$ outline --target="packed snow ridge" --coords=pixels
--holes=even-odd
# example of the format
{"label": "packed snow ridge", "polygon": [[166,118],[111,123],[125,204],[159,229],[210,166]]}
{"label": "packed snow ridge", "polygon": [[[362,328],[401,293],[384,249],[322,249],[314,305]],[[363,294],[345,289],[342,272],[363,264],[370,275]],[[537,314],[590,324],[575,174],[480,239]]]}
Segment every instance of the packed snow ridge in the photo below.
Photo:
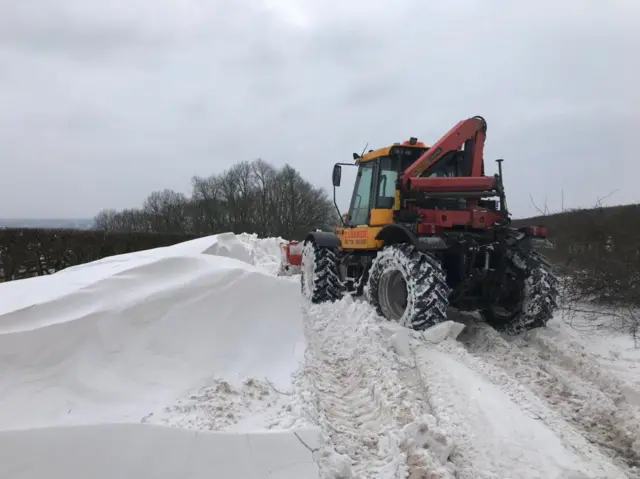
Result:
{"label": "packed snow ridge", "polygon": [[168,247],[112,257],[64,270],[53,275],[0,284],[0,478],[136,477],[171,478],[564,478],[640,478],[640,355],[626,336],[573,329],[557,318],[547,329],[514,338],[501,335],[470,317],[450,312],[450,320],[420,334],[382,320],[362,299],[347,297],[335,303],[312,305],[301,299],[299,277],[278,277],[281,239],[226,233]]}

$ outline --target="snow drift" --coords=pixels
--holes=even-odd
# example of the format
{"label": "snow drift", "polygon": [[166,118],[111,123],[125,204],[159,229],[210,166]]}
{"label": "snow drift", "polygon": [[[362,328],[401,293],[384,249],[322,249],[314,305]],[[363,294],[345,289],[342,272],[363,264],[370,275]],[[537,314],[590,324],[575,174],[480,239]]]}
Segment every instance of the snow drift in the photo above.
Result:
{"label": "snow drift", "polygon": [[[189,388],[202,383],[214,373],[234,383],[245,377],[267,377],[273,383],[285,388],[304,348],[304,335],[299,317],[300,298],[295,284],[267,274],[246,262],[231,258],[190,252],[189,248],[201,249],[205,240],[197,240],[192,244],[181,244],[176,247],[111,258],[81,266],[51,276],[26,280],[29,293],[16,298],[18,304],[11,305],[10,292],[3,291],[2,314],[0,321],[0,428],[20,428],[47,425],[138,420],[152,409],[169,401]],[[226,250],[242,257],[241,243],[233,245],[227,236]],[[210,251],[221,243],[215,242],[203,251]],[[9,285],[27,286],[18,282]]]}
{"label": "snow drift", "polygon": [[[154,411],[159,411],[215,380],[229,388],[241,389],[257,377],[279,390],[288,388],[305,348],[297,284],[268,274],[277,258],[268,252],[279,249],[273,240],[257,256],[253,250],[258,239],[247,235],[240,239],[232,234],[223,234],[173,246],[112,257],[71,268],[53,275],[2,284],[0,290],[0,477],[123,477],[195,477],[318,477],[310,452],[293,432],[254,432],[261,425],[247,424],[245,434],[210,435],[138,423]],[[313,435],[314,428],[306,429],[307,443]]]}

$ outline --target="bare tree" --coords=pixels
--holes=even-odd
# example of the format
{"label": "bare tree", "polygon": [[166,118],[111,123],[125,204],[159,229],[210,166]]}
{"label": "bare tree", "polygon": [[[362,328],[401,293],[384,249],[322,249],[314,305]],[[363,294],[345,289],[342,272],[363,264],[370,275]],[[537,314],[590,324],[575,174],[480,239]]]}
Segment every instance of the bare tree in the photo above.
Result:
{"label": "bare tree", "polygon": [[222,173],[205,177],[195,175],[192,179],[192,193],[190,198],[169,189],[152,192],[139,210],[103,210],[95,218],[96,228],[114,231],[128,231],[185,232],[206,235],[227,231],[240,232],[255,232],[262,236],[280,236],[291,239],[304,237],[310,230],[331,228],[337,223],[337,214],[325,191],[304,180],[296,170],[288,165],[278,169],[260,158],[252,162],[240,162]]}
{"label": "bare tree", "polygon": [[114,209],[103,209],[94,217],[93,225],[96,229],[105,230],[105,231],[114,229],[114,226],[117,222],[119,213]]}
{"label": "bare tree", "polygon": [[173,233],[187,232],[186,209],[188,201],[187,197],[183,194],[169,189],[163,189],[165,190],[152,192],[145,201],[142,210],[146,217],[151,223],[151,229],[156,232]]}

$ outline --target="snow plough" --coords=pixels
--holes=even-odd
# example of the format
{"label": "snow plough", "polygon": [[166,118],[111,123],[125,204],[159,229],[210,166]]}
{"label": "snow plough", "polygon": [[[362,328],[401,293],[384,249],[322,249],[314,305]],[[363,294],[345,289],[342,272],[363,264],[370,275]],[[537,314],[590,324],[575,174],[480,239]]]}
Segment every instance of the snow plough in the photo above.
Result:
{"label": "snow plough", "polygon": [[345,294],[364,296],[382,317],[419,331],[446,320],[449,306],[461,311],[477,311],[495,330],[516,333],[546,325],[556,309],[558,280],[538,248],[550,247],[545,226],[512,228],[503,183],[502,159],[496,160],[499,173],[486,177],[483,153],[487,127],[484,117],[476,116],[461,121],[429,148],[416,138],[352,156],[354,163],[335,163],[333,170],[334,201],[337,209],[336,188],[341,185],[342,166],[356,166],[358,170],[348,213],[341,217],[342,225],[332,231],[312,231],[303,242],[285,248],[285,265],[299,266],[302,294],[313,303],[338,300]]}
{"label": "snow plough", "polygon": [[278,274],[280,276],[288,276],[300,273],[302,257],[302,250],[303,244],[298,241],[284,241],[280,243],[281,256],[285,260],[281,262]]}

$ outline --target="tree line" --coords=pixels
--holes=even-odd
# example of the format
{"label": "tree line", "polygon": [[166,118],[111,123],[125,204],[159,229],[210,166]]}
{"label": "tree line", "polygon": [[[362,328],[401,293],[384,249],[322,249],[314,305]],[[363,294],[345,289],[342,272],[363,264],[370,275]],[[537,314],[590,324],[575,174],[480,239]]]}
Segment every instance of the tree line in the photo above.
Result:
{"label": "tree line", "polygon": [[141,207],[121,210],[106,209],[99,212],[93,222],[97,229],[114,232],[146,232],[206,235],[229,231],[237,233],[255,233],[263,237],[282,237],[288,239],[302,239],[311,230],[332,228],[340,221],[332,201],[325,190],[314,186],[289,165],[278,168],[261,159],[240,162],[223,172],[205,177],[195,175],[192,179],[192,191],[190,196],[168,189],[151,192]]}

